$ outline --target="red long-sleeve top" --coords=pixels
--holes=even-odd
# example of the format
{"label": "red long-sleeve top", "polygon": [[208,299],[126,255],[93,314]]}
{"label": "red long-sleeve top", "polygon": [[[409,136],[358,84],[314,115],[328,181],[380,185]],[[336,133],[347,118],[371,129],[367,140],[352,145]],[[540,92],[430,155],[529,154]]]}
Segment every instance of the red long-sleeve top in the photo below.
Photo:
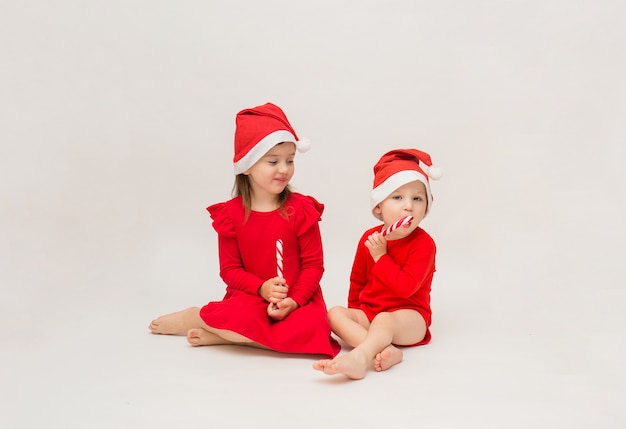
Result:
{"label": "red long-sleeve top", "polygon": [[[414,309],[420,313],[429,327],[432,321],[432,312],[430,304],[430,295],[435,266],[436,245],[430,235],[419,227],[408,236],[401,239],[387,241],[387,252],[375,263],[364,243],[371,233],[380,232],[382,225],[366,230],[359,241],[350,277],[350,284],[348,300],[348,307],[362,309],[371,321],[377,313],[402,309]],[[424,344],[430,341],[430,330],[420,344]]]}

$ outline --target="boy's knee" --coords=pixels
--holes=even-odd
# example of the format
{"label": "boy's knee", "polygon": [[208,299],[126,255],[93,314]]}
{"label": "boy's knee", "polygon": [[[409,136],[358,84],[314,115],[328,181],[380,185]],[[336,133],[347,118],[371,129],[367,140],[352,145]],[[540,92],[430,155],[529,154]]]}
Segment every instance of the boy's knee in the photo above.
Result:
{"label": "boy's knee", "polygon": [[345,316],[346,312],[346,311],[345,307],[337,306],[331,307],[327,314],[329,320],[331,321],[335,320],[339,317]]}
{"label": "boy's knee", "polygon": [[394,320],[394,316],[393,313],[387,312],[381,312],[376,315],[372,321],[373,323],[374,321],[381,322],[389,322]]}

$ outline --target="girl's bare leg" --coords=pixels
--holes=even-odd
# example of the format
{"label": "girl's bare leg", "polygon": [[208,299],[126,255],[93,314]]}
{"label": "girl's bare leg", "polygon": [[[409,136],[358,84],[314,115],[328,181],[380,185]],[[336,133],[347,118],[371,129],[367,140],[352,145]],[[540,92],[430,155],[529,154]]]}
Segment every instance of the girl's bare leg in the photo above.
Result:
{"label": "girl's bare leg", "polygon": [[199,315],[200,307],[190,307],[190,308],[158,317],[150,323],[149,328],[153,334],[186,335],[188,342],[193,346],[222,345],[234,344],[251,346],[266,349],[266,347],[250,340],[250,339],[231,331],[215,329],[206,325]]}
{"label": "girl's bare leg", "polygon": [[191,328],[187,333],[187,339],[190,345],[195,346],[207,346],[211,345],[232,344],[219,336],[202,328]]}
{"label": "girl's bare leg", "polygon": [[200,327],[205,325],[199,315],[200,307],[190,307],[190,308],[158,317],[151,322],[149,326],[150,331],[154,334],[181,335],[185,335],[190,329]]}
{"label": "girl's bare leg", "polygon": [[266,349],[266,347],[251,340],[241,335],[231,331],[212,328],[202,322],[202,327],[190,329],[187,333],[187,339],[190,345],[195,346],[226,345],[244,345]]}

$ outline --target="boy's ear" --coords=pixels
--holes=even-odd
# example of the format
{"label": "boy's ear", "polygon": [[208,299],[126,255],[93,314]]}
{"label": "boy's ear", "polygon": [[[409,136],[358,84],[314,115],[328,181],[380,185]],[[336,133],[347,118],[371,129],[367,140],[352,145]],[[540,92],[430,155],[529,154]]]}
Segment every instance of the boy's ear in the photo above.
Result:
{"label": "boy's ear", "polygon": [[380,206],[380,204],[379,204],[375,206],[373,210],[374,213],[377,214],[381,215],[382,214],[382,210]]}

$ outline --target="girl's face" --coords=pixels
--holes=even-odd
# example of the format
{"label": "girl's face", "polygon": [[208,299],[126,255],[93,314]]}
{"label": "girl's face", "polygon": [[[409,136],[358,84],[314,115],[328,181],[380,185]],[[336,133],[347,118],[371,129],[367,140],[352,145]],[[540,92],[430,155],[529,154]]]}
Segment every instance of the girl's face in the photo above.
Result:
{"label": "girl's face", "polygon": [[393,239],[397,239],[405,237],[411,234],[417,227],[426,215],[427,203],[427,195],[425,185],[419,181],[412,181],[398,188],[374,208],[374,213],[379,214],[383,220],[385,228],[406,216],[413,216],[413,220],[409,226],[396,229],[396,230],[386,237]]}
{"label": "girl's face", "polygon": [[282,192],[289,183],[295,171],[294,161],[296,148],[294,142],[284,142],[276,145],[271,149],[258,161],[249,169],[243,173],[249,176],[253,197],[257,199],[275,200],[278,195]]}

